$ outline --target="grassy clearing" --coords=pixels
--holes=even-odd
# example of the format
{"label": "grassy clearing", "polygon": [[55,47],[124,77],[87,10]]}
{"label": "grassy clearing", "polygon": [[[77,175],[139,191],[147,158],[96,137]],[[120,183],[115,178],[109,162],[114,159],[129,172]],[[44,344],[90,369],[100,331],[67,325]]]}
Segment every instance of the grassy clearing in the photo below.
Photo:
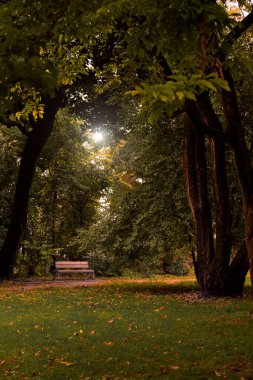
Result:
{"label": "grassy clearing", "polygon": [[0,288],[0,379],[84,379],[88,380],[103,379],[218,379],[253,379],[253,320],[250,312],[253,307],[251,299],[237,300],[224,299],[203,301],[198,299],[194,285],[147,283],[122,284],[118,283],[113,285],[70,289],[56,288],[14,292],[8,289]]}

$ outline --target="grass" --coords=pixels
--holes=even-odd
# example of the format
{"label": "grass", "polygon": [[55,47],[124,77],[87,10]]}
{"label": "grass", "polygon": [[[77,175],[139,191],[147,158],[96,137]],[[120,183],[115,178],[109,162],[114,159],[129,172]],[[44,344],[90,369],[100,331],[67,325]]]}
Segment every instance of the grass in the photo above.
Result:
{"label": "grass", "polygon": [[250,313],[253,307],[251,300],[246,298],[242,300],[225,299],[204,301],[199,299],[194,285],[151,283],[125,283],[121,285],[119,281],[111,285],[69,289],[58,288],[36,289],[31,291],[11,290],[4,287],[0,289],[0,379],[84,379],[88,380],[133,379],[253,379],[253,320]]}

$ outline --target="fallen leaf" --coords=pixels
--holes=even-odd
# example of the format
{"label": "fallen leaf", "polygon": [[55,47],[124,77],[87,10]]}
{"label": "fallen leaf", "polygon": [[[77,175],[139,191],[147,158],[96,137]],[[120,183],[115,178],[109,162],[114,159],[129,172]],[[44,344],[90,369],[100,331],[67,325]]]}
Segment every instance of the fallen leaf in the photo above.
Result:
{"label": "fallen leaf", "polygon": [[61,361],[60,363],[66,366],[71,366],[75,364],[70,362],[65,361]]}
{"label": "fallen leaf", "polygon": [[113,344],[114,343],[110,341],[108,342],[104,342],[104,345],[107,346],[112,346]]}
{"label": "fallen leaf", "polygon": [[181,367],[173,365],[169,367],[174,370],[177,370]]}

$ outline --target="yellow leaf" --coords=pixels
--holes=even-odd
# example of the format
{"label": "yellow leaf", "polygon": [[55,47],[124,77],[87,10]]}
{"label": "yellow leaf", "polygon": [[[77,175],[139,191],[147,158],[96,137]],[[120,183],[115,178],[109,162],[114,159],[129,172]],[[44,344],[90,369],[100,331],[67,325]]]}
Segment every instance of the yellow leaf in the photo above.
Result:
{"label": "yellow leaf", "polygon": [[18,121],[19,121],[22,115],[22,112],[18,112],[14,114],[16,115],[15,116]]}
{"label": "yellow leaf", "polygon": [[34,119],[36,120],[38,115],[37,111],[35,110],[33,110],[32,113]]}
{"label": "yellow leaf", "polygon": [[60,363],[66,366],[71,366],[75,364],[70,362],[65,361],[61,361]]}
{"label": "yellow leaf", "polygon": [[180,101],[182,101],[185,97],[184,93],[182,91],[178,91],[177,93],[176,91],[176,94]]}

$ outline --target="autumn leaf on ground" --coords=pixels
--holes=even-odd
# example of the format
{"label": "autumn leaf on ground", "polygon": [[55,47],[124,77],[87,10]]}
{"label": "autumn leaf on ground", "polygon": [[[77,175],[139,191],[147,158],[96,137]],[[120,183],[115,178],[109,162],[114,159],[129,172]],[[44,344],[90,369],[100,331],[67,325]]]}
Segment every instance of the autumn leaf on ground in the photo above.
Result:
{"label": "autumn leaf on ground", "polygon": [[108,342],[104,342],[104,345],[107,346],[112,346],[113,344],[114,343],[110,341]]}
{"label": "autumn leaf on ground", "polygon": [[173,365],[169,367],[174,370],[177,370],[181,367]]}
{"label": "autumn leaf on ground", "polygon": [[65,361],[61,361],[60,363],[66,366],[70,366],[74,365],[74,363]]}

